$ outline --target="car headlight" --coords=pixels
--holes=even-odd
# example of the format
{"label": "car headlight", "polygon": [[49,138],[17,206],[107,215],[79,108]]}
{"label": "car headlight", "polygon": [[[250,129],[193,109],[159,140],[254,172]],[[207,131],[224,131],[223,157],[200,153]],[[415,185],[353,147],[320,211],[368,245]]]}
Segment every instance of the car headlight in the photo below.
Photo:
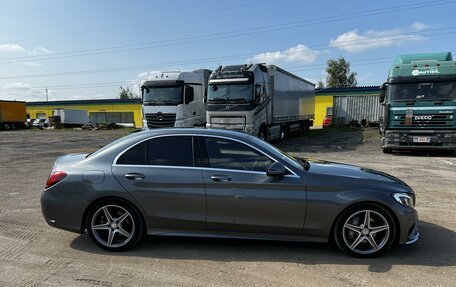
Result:
{"label": "car headlight", "polygon": [[414,207],[414,200],[411,196],[406,193],[396,193],[394,194],[393,195],[394,199],[402,205],[412,208]]}

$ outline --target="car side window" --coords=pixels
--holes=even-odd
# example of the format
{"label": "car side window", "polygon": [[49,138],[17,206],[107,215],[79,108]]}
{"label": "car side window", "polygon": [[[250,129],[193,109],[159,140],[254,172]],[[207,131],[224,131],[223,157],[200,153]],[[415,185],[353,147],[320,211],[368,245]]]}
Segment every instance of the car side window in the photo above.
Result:
{"label": "car side window", "polygon": [[203,141],[205,145],[209,162],[207,163],[208,167],[215,168],[239,170],[265,172],[273,161],[271,159],[260,152],[246,145],[239,142],[226,139],[211,137],[204,137]]}
{"label": "car side window", "polygon": [[193,141],[192,136],[166,136],[164,137],[154,138],[147,141],[148,148],[147,151],[148,154],[147,159],[147,164],[150,165],[173,166],[181,166],[192,167],[194,166],[193,155]]}
{"label": "car side window", "polygon": [[147,143],[143,142],[129,149],[118,159],[116,163],[118,164],[129,165],[145,165],[146,163],[146,144]]}

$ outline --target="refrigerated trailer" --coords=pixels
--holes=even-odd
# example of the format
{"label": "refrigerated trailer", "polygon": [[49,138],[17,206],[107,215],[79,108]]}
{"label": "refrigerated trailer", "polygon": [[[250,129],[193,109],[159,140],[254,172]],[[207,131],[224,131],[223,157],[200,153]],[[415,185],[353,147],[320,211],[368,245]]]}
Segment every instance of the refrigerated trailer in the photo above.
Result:
{"label": "refrigerated trailer", "polygon": [[27,118],[26,113],[26,107],[25,102],[19,101],[6,101],[0,100],[0,129],[4,129],[7,130],[12,129],[21,128],[25,127],[25,123]]}
{"label": "refrigerated trailer", "polygon": [[315,85],[312,83],[274,65],[255,64],[220,67],[211,74],[209,81],[208,98],[206,108],[207,128],[218,128],[244,131],[257,136],[265,140],[284,139],[290,132],[303,132],[313,125],[315,102]]}
{"label": "refrigerated trailer", "polygon": [[56,109],[52,112],[54,117],[58,117],[60,120],[60,124],[64,125],[65,126],[82,126],[89,123],[90,122],[87,110],[72,109],[68,109],[60,108],[61,109]]}

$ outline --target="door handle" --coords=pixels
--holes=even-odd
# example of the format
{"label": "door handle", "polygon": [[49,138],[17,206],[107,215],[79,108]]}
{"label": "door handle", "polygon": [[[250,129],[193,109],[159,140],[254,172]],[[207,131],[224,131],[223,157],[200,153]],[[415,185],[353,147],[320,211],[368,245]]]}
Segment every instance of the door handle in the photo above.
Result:
{"label": "door handle", "polygon": [[139,180],[137,181],[144,179],[145,177],[145,175],[138,173],[127,173],[126,175],[125,173],[125,177],[128,179],[133,180]]}
{"label": "door handle", "polygon": [[235,198],[240,199],[250,199],[250,196],[246,195],[234,195]]}
{"label": "door handle", "polygon": [[226,182],[231,181],[231,177],[222,175],[214,175],[212,177],[211,175],[211,179],[214,181],[219,182]]}

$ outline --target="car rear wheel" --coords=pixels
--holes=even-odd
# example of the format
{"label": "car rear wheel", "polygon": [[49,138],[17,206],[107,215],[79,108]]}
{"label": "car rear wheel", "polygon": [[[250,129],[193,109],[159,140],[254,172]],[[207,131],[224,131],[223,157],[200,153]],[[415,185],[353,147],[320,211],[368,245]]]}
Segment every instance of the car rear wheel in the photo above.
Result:
{"label": "car rear wheel", "polygon": [[87,219],[87,228],[90,238],[99,246],[104,249],[111,251],[119,251],[131,248],[138,243],[142,235],[143,229],[143,224],[140,216],[136,210],[129,204],[120,200],[107,200],[96,205],[89,211],[89,215]]}
{"label": "car rear wheel", "polygon": [[357,257],[373,257],[381,255],[391,247],[395,237],[396,227],[393,219],[389,212],[380,206],[367,204],[353,207],[343,212],[336,222],[334,236],[335,242],[342,251],[350,255]]}

